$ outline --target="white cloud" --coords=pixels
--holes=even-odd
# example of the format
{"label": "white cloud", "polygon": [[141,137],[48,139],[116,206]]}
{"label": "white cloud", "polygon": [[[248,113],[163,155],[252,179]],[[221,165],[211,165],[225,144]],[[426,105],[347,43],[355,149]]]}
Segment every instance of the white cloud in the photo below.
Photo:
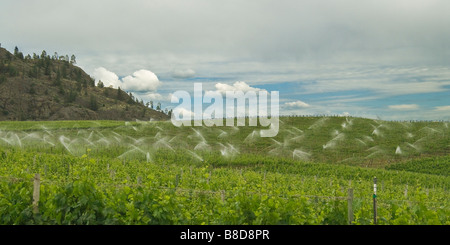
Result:
{"label": "white cloud", "polygon": [[227,91],[241,91],[245,93],[249,91],[256,91],[254,92],[261,91],[266,91],[263,89],[257,88],[249,86],[247,83],[238,81],[239,82],[235,82],[232,86],[230,85],[221,83],[217,83],[215,86],[218,92],[224,93]]}
{"label": "white cloud", "polygon": [[433,111],[450,111],[450,105],[446,106],[439,106],[435,107],[435,110]]}
{"label": "white cloud", "polygon": [[394,110],[415,110],[419,108],[420,107],[416,104],[404,104],[400,105],[389,105],[388,108]]}
{"label": "white cloud", "polygon": [[173,113],[177,115],[183,115],[183,117],[188,117],[188,118],[182,118],[185,119],[189,119],[190,116],[191,117],[195,117],[195,113],[192,111],[188,109],[181,107],[175,107],[177,108],[173,109]]}
{"label": "white cloud", "polygon": [[292,107],[303,108],[310,107],[310,105],[302,101],[298,100],[299,101],[285,103],[285,105],[289,106],[287,107]]}
{"label": "white cloud", "polygon": [[128,76],[122,79],[124,88],[125,90],[138,91],[156,91],[157,87],[161,85],[161,83],[158,78],[153,72],[146,70],[140,70],[135,72],[134,72],[132,76]]}
{"label": "white cloud", "polygon": [[172,72],[172,77],[180,79],[187,78],[191,78],[195,77],[196,73],[194,70],[190,69],[186,69],[184,70],[176,70]]}
{"label": "white cloud", "polygon": [[97,82],[100,80],[104,83],[105,86],[121,87],[121,89],[129,91],[156,91],[158,87],[162,84],[154,73],[148,70],[141,70],[134,72],[132,76],[124,77],[121,81],[115,73],[110,71],[103,67],[99,67],[94,70],[93,75]]}
{"label": "white cloud", "polygon": [[101,80],[104,84],[107,87],[112,86],[116,88],[120,86],[122,86],[122,82],[120,81],[118,76],[114,73],[102,67],[101,67],[94,69],[93,76],[95,77],[96,81],[97,82]]}
{"label": "white cloud", "polygon": [[157,93],[152,92],[142,95],[143,98],[147,100],[157,101],[159,100],[163,100],[164,98],[161,94]]}
{"label": "white cloud", "polygon": [[172,94],[170,94],[166,96],[159,94],[161,93],[152,92],[148,92],[150,93],[146,93],[139,96],[145,100],[150,101],[170,101],[171,99]]}

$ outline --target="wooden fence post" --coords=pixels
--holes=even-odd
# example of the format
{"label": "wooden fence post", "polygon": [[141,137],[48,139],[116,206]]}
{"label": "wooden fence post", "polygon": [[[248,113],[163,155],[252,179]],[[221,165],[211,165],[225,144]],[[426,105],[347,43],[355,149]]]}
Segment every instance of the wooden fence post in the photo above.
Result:
{"label": "wooden fence post", "polygon": [[347,197],[348,205],[348,224],[351,225],[354,219],[353,208],[353,188],[349,188],[348,191],[348,199]]}
{"label": "wooden fence post", "polygon": [[39,212],[39,208],[38,206],[39,202],[40,190],[40,174],[36,173],[38,174],[35,174],[34,181],[33,198],[33,213],[36,214]]}

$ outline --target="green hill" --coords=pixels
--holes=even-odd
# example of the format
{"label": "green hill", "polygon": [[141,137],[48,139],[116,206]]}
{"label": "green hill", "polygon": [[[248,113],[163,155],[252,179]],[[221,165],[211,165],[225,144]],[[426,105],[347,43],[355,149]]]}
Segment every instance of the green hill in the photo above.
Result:
{"label": "green hill", "polygon": [[0,48],[0,120],[12,120],[16,121],[33,120],[116,120],[165,120],[169,118],[166,114],[150,109],[125,92],[117,89],[96,87],[94,80],[80,68],[76,66],[65,56],[58,57],[43,56],[39,57],[35,55],[23,57],[23,53],[17,52],[13,55],[4,48]]}

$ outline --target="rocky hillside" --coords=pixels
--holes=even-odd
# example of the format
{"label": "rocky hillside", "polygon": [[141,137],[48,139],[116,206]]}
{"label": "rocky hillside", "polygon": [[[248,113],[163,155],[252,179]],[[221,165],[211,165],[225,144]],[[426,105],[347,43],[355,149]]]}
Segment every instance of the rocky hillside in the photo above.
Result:
{"label": "rocky hillside", "polygon": [[161,112],[149,108],[141,101],[137,101],[133,96],[119,89],[95,86],[94,80],[66,56],[59,57],[54,55],[52,57],[44,54],[24,57],[22,53],[15,51],[13,55],[4,48],[0,48],[0,120],[110,120],[166,120],[170,117]]}

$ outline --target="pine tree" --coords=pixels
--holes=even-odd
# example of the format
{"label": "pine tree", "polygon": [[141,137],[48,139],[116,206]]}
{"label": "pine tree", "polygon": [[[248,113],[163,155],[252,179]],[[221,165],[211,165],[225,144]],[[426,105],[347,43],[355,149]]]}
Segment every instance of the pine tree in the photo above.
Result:
{"label": "pine tree", "polygon": [[75,55],[72,54],[70,61],[71,64],[76,64],[76,59]]}
{"label": "pine tree", "polygon": [[50,60],[46,58],[44,64],[44,74],[46,75],[50,75],[51,73],[50,67],[51,63],[51,61]]}
{"label": "pine tree", "polygon": [[62,81],[61,80],[61,76],[62,78],[61,73],[59,69],[57,71],[56,78],[54,82],[55,87],[56,86],[60,86]]}
{"label": "pine tree", "polygon": [[14,56],[22,60],[24,59],[24,56],[22,52],[21,53],[16,45],[14,51]]}
{"label": "pine tree", "polygon": [[122,92],[120,88],[121,87],[118,87],[117,100],[122,100]]}

